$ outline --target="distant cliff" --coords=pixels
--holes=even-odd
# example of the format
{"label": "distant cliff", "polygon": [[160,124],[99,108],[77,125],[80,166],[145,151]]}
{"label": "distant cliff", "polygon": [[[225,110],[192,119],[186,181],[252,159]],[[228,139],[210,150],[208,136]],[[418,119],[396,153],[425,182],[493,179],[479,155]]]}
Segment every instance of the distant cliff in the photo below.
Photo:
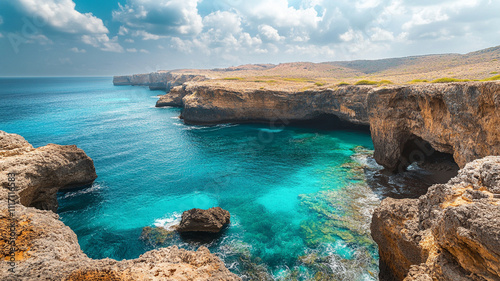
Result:
{"label": "distant cliff", "polygon": [[117,86],[122,85],[144,86],[148,86],[152,90],[168,90],[173,87],[177,86],[189,81],[202,81],[208,79],[208,78],[202,75],[178,74],[170,72],[164,71],[159,71],[146,74],[138,74],[126,76],[113,76],[113,84]]}
{"label": "distant cliff", "polygon": [[435,151],[452,154],[455,160],[460,167],[473,160],[490,155],[500,155],[500,82],[468,82],[466,83],[453,83],[379,87],[363,86],[346,86],[333,89],[311,90],[296,92],[269,90],[242,90],[210,83],[189,83],[173,88],[169,94],[160,97],[156,106],[183,106],[181,117],[186,123],[201,124],[260,122],[283,124],[326,122],[337,124],[341,127],[348,128],[363,126],[369,127],[375,148],[374,156],[378,163],[391,170],[405,169],[411,162],[424,160]]}

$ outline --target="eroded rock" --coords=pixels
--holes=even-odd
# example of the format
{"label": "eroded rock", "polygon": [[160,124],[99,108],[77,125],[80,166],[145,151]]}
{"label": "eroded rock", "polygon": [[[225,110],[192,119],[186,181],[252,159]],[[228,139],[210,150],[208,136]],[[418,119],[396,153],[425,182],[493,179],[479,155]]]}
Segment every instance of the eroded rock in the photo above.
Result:
{"label": "eroded rock", "polygon": [[379,245],[381,277],[382,281],[394,276],[396,280],[465,280],[500,280],[500,198],[498,189],[500,185],[500,156],[489,156],[467,164],[458,175],[447,183],[432,186],[426,194],[417,199],[398,200],[389,198],[383,200],[381,206],[377,208],[372,219],[371,232],[374,239]]}
{"label": "eroded rock", "polygon": [[205,210],[196,208],[183,212],[181,221],[177,229],[178,232],[205,232],[218,233],[223,228],[230,223],[230,213],[226,210],[219,207],[215,207]]}

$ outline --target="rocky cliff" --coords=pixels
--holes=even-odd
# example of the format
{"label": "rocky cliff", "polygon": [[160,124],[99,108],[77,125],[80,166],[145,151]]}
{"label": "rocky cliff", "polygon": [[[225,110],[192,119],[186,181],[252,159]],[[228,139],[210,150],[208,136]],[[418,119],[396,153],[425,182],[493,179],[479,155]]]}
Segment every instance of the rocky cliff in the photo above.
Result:
{"label": "rocky cliff", "polygon": [[56,211],[58,206],[56,195],[57,191],[67,188],[71,188],[91,184],[97,177],[93,162],[82,150],[73,145],[67,146],[49,144],[43,147],[35,148],[24,139],[21,136],[0,131],[0,186],[0,200],[7,200],[8,177],[8,173],[16,173],[16,196],[20,198],[20,203],[26,206],[47,210]]}
{"label": "rocky cliff", "polygon": [[202,81],[208,79],[208,78],[202,75],[188,74],[179,74],[166,71],[160,71],[144,74],[140,74],[125,76],[113,76],[113,85],[118,85],[148,86],[152,90],[170,90],[170,88],[177,86],[189,81]]}
{"label": "rocky cliff", "polygon": [[[32,207],[51,209],[57,208],[55,193],[61,188],[91,183],[96,177],[93,161],[82,151],[74,146],[49,145],[34,149],[22,136],[0,132],[0,259],[0,280],[28,280],[163,280],[242,280],[227,269],[221,260],[202,247],[195,252],[171,247],[150,251],[133,260],[116,261],[111,259],[95,260],[88,258],[81,250],[75,233],[58,219],[58,215],[50,211],[40,210]],[[18,189],[14,194],[9,193],[9,173],[15,173],[15,184]]]}
{"label": "rocky cliff", "polygon": [[245,90],[209,83],[188,83],[172,89],[170,93],[161,97],[156,106],[183,106],[181,116],[187,124],[204,124],[257,122],[293,124],[307,121],[311,123],[322,122],[337,124],[348,128],[361,125],[369,126],[375,147],[375,160],[392,171],[405,168],[412,162],[424,160],[435,151],[452,154],[455,160],[460,167],[473,160],[489,155],[500,155],[500,86],[500,82],[470,82],[379,87],[365,86],[347,86],[331,89],[309,90],[297,92],[259,89]]}
{"label": "rocky cliff", "polygon": [[500,156],[489,156],[469,163],[460,171],[458,175],[447,183],[432,186],[426,194],[417,199],[384,199],[373,215],[371,229],[372,236],[379,246],[380,260],[380,272],[382,280],[451,280],[455,281],[466,280],[500,280]]}

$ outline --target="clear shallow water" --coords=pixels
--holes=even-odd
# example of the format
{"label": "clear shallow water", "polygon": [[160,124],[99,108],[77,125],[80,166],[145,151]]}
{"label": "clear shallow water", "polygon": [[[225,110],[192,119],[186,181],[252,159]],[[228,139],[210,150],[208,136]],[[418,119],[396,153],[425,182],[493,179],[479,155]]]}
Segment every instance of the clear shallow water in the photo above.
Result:
{"label": "clear shallow water", "polygon": [[84,150],[94,161],[99,178],[91,187],[59,193],[59,213],[63,222],[75,231],[84,252],[92,258],[132,259],[156,246],[140,239],[143,226],[166,227],[179,219],[182,211],[192,208],[222,207],[231,213],[231,224],[222,235],[209,243],[187,240],[174,235],[162,246],[175,245],[190,249],[204,245],[222,258],[230,269],[247,280],[285,279],[349,280],[375,280],[377,275],[376,246],[368,235],[369,211],[379,201],[363,182],[362,170],[358,164],[366,153],[355,148],[359,145],[372,150],[370,135],[360,132],[311,130],[304,128],[271,129],[263,125],[221,125],[212,127],[186,126],[177,117],[181,110],[174,108],[154,108],[157,93],[141,87],[114,87],[110,78],[18,78],[0,80],[0,130],[20,134],[36,147],[50,143],[75,144]]}

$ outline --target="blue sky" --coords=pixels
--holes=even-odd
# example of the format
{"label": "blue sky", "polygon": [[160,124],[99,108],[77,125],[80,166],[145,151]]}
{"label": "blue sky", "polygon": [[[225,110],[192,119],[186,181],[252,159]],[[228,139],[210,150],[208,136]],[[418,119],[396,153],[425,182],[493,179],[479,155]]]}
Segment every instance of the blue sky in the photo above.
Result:
{"label": "blue sky", "polygon": [[276,63],[298,61],[318,62],[339,60],[372,59],[436,53],[463,53],[489,47],[500,45],[500,0],[452,0],[448,1],[426,0],[364,0],[360,1],[338,0],[257,0],[251,1],[233,0],[37,0],[1,0],[0,5],[0,76],[36,76],[111,75],[149,72],[161,69],[226,67],[249,63]]}

